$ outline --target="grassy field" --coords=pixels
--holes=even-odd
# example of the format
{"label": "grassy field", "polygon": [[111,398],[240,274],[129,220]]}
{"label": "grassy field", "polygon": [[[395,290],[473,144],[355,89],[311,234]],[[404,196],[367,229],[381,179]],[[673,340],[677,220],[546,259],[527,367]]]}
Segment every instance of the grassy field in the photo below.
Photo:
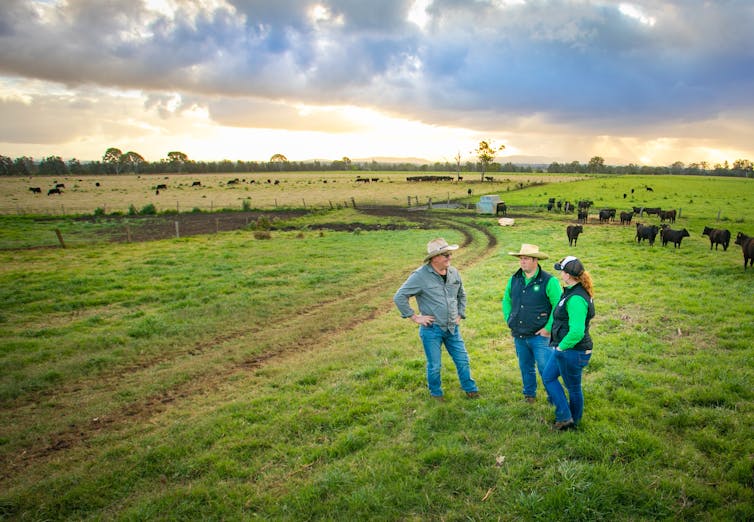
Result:
{"label": "grassy field", "polygon": [[[137,212],[150,204],[160,212],[173,211],[186,212],[196,209],[207,211],[226,209],[240,210],[244,205],[258,209],[285,208],[328,208],[357,205],[408,205],[410,196],[412,205],[426,205],[429,199],[436,203],[467,198],[469,189],[477,197],[482,194],[508,191],[546,181],[568,181],[584,177],[568,175],[493,173],[494,182],[480,183],[478,173],[466,173],[463,182],[407,182],[406,177],[425,174],[449,176],[454,173],[332,171],[328,172],[254,173],[244,176],[236,174],[91,176],[58,178],[39,176],[29,177],[0,177],[0,215],[63,215],[92,214],[98,209],[104,213],[127,213],[132,206]],[[65,186],[60,195],[47,195],[47,190],[62,182]],[[28,187],[40,187],[42,194],[32,193]],[[369,183],[359,182],[356,178],[378,179]],[[167,189],[155,190],[159,184],[165,184]],[[237,178],[238,184],[227,184]],[[198,180],[201,186],[192,186]]]}
{"label": "grassy field", "polygon": [[[319,232],[306,229],[306,217],[294,221],[300,231],[273,232],[270,240],[256,240],[249,230],[138,244],[87,244],[68,249],[0,250],[0,469],[0,517],[10,520],[254,520],[751,520],[754,516],[754,350],[754,270],[744,271],[740,246],[712,251],[700,231],[706,224],[754,235],[751,180],[659,177],[619,177],[526,188],[500,194],[511,205],[529,209],[510,227],[500,227],[494,218],[441,210],[425,213],[436,227],[385,231]],[[596,286],[595,353],[585,373],[585,417],[578,432],[552,432],[553,409],[541,398],[534,406],[522,401],[515,353],[499,307],[505,281],[518,265],[507,253],[534,242],[553,259],[575,252],[592,274]],[[448,358],[443,375],[448,402],[441,405],[427,399],[423,356],[415,327],[400,318],[391,301],[392,293],[421,260],[426,242],[438,235],[465,246],[455,258],[469,295],[468,318],[462,326],[482,398],[464,398]],[[569,247],[564,229],[574,218],[542,209],[548,197],[594,200],[597,206],[641,205],[683,209],[676,227],[690,230],[680,249],[635,243],[632,226],[588,224],[576,247]],[[311,222],[374,220],[351,209],[316,214]]]}

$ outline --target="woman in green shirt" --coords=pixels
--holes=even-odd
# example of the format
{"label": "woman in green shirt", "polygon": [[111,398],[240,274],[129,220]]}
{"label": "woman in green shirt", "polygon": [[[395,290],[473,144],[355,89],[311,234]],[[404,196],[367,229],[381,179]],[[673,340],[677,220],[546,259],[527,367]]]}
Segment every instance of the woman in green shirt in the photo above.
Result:
{"label": "woman in green shirt", "polygon": [[[583,368],[590,362],[593,345],[589,331],[589,324],[595,313],[593,298],[594,294],[591,276],[585,269],[581,261],[573,256],[568,256],[554,266],[555,270],[560,271],[564,289],[562,296],[554,310],[550,344],[554,347],[553,355],[542,373],[543,382],[551,402],[555,407],[555,429],[566,430],[577,426],[582,417],[584,403],[581,382]],[[568,399],[563,387],[558,380],[559,376],[568,391]]]}

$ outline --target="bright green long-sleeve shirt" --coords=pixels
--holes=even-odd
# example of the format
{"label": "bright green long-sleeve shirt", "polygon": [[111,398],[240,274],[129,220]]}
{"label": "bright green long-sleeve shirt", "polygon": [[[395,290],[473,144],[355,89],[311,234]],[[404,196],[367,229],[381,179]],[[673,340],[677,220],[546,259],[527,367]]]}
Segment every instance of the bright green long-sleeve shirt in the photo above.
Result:
{"label": "bright green long-sleeve shirt", "polygon": [[568,313],[568,321],[569,329],[568,333],[560,342],[558,346],[562,350],[572,349],[584,336],[585,332],[586,319],[588,314],[588,304],[586,300],[579,295],[573,295],[566,303],[566,309]]}

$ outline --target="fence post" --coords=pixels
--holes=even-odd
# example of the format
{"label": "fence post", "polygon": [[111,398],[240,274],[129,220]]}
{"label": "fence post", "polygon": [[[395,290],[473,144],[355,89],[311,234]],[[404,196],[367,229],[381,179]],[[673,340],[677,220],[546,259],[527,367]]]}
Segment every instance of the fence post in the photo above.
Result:
{"label": "fence post", "polygon": [[132,238],[131,233],[131,229],[130,224],[126,224],[126,228],[127,242],[130,243]]}
{"label": "fence post", "polygon": [[219,233],[219,225],[220,219],[218,218],[215,219],[216,229],[216,233]]}
{"label": "fence post", "polygon": [[57,237],[62,248],[66,248],[62,235],[59,229],[55,229],[55,234],[56,232]]}
{"label": "fence post", "polygon": [[355,210],[356,207],[355,198],[352,197],[351,199],[352,205]]}
{"label": "fence post", "polygon": [[174,222],[175,224],[176,238],[180,238],[179,227],[179,222],[177,221]]}

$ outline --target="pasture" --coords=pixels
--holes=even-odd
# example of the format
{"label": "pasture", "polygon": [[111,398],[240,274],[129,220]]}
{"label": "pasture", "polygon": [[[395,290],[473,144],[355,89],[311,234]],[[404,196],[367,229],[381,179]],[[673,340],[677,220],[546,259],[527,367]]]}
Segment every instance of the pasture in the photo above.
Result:
{"label": "pasture", "polygon": [[[143,243],[85,243],[69,248],[0,250],[0,369],[0,516],[7,520],[262,519],[303,520],[533,520],[745,520],[754,518],[754,321],[754,269],[744,270],[740,246],[712,251],[701,231],[708,224],[754,235],[752,179],[597,177],[500,193],[513,208],[516,225],[501,228],[493,217],[442,208],[389,218],[354,209],[325,211],[289,220],[296,230],[271,232],[271,239],[257,240],[249,229]],[[519,264],[511,255],[523,243],[534,243],[551,256],[544,268],[568,253],[580,256],[595,281],[597,315],[592,324],[595,352],[585,372],[585,416],[578,432],[552,432],[553,409],[542,399],[532,406],[521,400],[520,375],[499,304],[506,280]],[[460,267],[470,302],[462,329],[482,396],[477,401],[464,398],[448,358],[444,359],[445,404],[428,401],[424,377],[424,358],[415,328],[399,317],[390,297],[423,256],[426,242],[438,236],[463,245],[452,263]],[[633,225],[598,224],[593,212],[576,246],[569,247],[565,229],[576,217],[544,210],[548,197],[594,200],[596,208],[638,204],[683,209],[673,228],[690,230],[679,249],[635,242]],[[388,221],[402,225],[398,230],[318,231],[308,224]],[[48,233],[51,222],[24,222],[24,235]],[[644,182],[654,189],[624,200],[621,194]],[[18,220],[2,220],[6,238]],[[77,227],[106,226],[68,222],[72,235]]]}
{"label": "pasture", "polygon": [[[410,172],[392,172],[335,171],[331,172],[296,172],[235,174],[167,175],[70,176],[58,178],[40,176],[0,178],[0,214],[31,215],[65,215],[92,214],[99,208],[104,214],[128,212],[131,205],[138,211],[150,204],[159,212],[188,212],[196,209],[209,212],[224,209],[240,210],[244,206],[257,209],[290,208],[332,208],[356,205],[378,205],[407,206],[409,196],[413,205],[427,205],[429,198],[436,204],[466,198],[470,189],[475,196],[488,193],[505,192],[521,187],[552,180],[564,181],[579,179],[584,176],[494,173],[492,182],[479,182],[479,173],[464,173],[464,181],[422,182],[407,182],[405,178],[424,173]],[[65,185],[60,194],[47,195],[48,190],[60,183]],[[40,193],[30,192],[29,187],[40,187]],[[439,173],[446,177],[454,173]],[[166,185],[164,189],[156,189],[160,185]],[[368,183],[357,179],[369,179]]]}

